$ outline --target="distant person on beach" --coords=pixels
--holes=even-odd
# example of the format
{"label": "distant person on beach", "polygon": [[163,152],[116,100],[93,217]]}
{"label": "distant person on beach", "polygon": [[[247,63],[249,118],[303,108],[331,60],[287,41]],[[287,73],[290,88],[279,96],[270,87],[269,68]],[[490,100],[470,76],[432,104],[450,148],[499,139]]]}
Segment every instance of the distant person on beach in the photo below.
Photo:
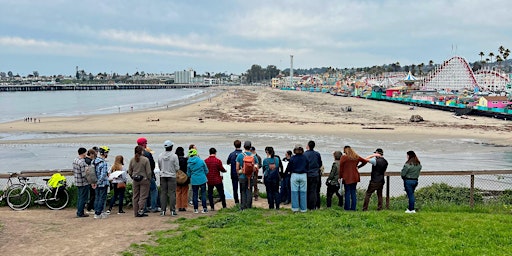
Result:
{"label": "distant person on beach", "polygon": [[309,169],[309,162],[307,158],[304,154],[304,150],[302,145],[298,144],[294,148],[294,155],[290,159],[288,166],[290,170],[291,174],[291,208],[292,212],[307,212],[307,173]]}
{"label": "distant person on beach", "polygon": [[415,208],[415,197],[414,193],[416,188],[418,184],[418,178],[420,174],[422,167],[420,161],[414,151],[407,151],[407,160],[403,167],[401,171],[401,176],[404,181],[404,187],[407,194],[408,200],[408,207],[404,213],[416,213]]}
{"label": "distant person on beach", "polygon": [[208,212],[206,200],[206,191],[207,175],[209,171],[207,167],[205,162],[201,159],[199,157],[196,149],[191,149],[187,152],[189,157],[187,161],[187,176],[189,176],[191,180],[193,194],[193,198],[194,213],[198,213],[198,194],[201,189],[201,201],[203,209],[201,213],[206,213]]}
{"label": "distant person on beach", "polygon": [[158,192],[158,188],[156,184],[156,176],[154,172],[156,165],[152,154],[147,145],[148,141],[145,137],[141,137],[137,139],[137,145],[141,146],[144,148],[143,155],[149,160],[152,174],[151,177],[148,177],[150,182],[150,190],[148,200],[149,207],[149,211],[154,212],[159,212],[159,209],[157,208]]}
{"label": "distant person on beach", "polygon": [[96,174],[97,178],[95,198],[94,207],[95,213],[94,218],[99,219],[106,218],[107,214],[103,212],[105,205],[107,195],[107,191],[110,184],[108,178],[108,164],[106,161],[106,159],[110,150],[108,146],[100,146],[99,149],[99,156],[94,161]]}
{"label": "distant person on beach", "polygon": [[[176,195],[176,206],[178,209],[178,211],[186,211],[186,209],[188,205],[188,196],[189,190],[190,178],[183,184],[177,184]],[[178,157],[179,163],[180,168],[179,169],[186,173],[187,171],[187,159],[184,152],[185,152],[183,147],[177,147],[175,153]]]}
{"label": "distant person on beach", "polygon": [[126,190],[127,176],[127,172],[124,166],[124,157],[121,155],[117,155],[111,169],[109,173],[109,180],[111,180],[112,185],[114,192],[114,194],[110,201],[109,208],[106,213],[111,213],[111,212],[116,200],[119,199],[118,210],[118,214],[124,214],[123,207],[124,195]]}
{"label": "distant person on beach", "polygon": [[151,166],[148,158],[144,156],[144,148],[141,146],[136,146],[134,150],[134,157],[130,161],[128,171],[129,175],[133,181],[133,197],[132,199],[134,215],[136,217],[144,217],[148,216],[144,211],[146,204],[149,192],[150,186],[150,181],[152,174]]}
{"label": "distant person on beach", "polygon": [[266,147],[265,150],[267,157],[268,158],[264,159],[262,164],[263,168],[264,183],[266,188],[267,200],[269,205],[269,209],[274,209],[280,210],[280,204],[281,200],[279,194],[279,189],[280,179],[281,179],[279,170],[282,165],[280,160],[275,154],[273,147]]}
{"label": "distant person on beach", "polygon": [[[376,191],[378,200],[377,209],[378,211],[382,210],[383,202],[382,191],[383,193],[383,187],[385,183],[385,178],[384,176],[387,169],[388,164],[387,160],[383,157],[384,153],[381,148],[377,148],[374,153],[366,158],[372,165],[371,178],[367,189],[365,195],[363,206],[363,211],[367,211],[370,199],[372,194]],[[360,165],[357,167],[360,168],[367,163],[364,163]]]}
{"label": "distant person on beach", "polygon": [[87,150],[81,146],[78,150],[78,156],[74,159],[73,164],[73,170],[74,174],[75,184],[78,190],[77,197],[77,211],[76,213],[77,217],[88,217],[89,215],[84,212],[84,210],[89,191],[89,185],[85,177],[85,172],[87,165],[85,161],[86,154]]}
{"label": "distant person on beach", "polygon": [[[259,169],[261,169],[261,166],[258,165],[258,167],[253,176],[251,187],[253,188],[253,192],[254,200],[257,201],[258,201],[259,195],[258,180],[259,182]],[[256,149],[256,148],[252,146],[250,150],[253,155],[258,159],[258,163],[262,163],[262,158],[257,154]]]}
{"label": "distant person on beach", "polygon": [[214,205],[213,192],[214,188],[216,189],[220,198],[221,202],[223,208],[226,208],[226,201],[223,183],[223,178],[220,173],[225,173],[226,171],[222,164],[222,161],[216,157],[217,150],[213,147],[209,149],[209,153],[210,153],[209,157],[204,160],[207,166],[208,170],[207,178],[208,196],[210,206],[212,211],[215,211]]}
{"label": "distant person on beach", "polygon": [[332,198],[335,193],[338,199],[338,205],[339,207],[343,207],[343,198],[339,191],[340,190],[339,175],[339,168],[340,160],[342,156],[342,152],[340,151],[334,151],[333,153],[334,161],[332,165],[330,173],[326,181],[327,190],[326,197],[326,208],[330,208],[332,204]]}
{"label": "distant person on beach", "polygon": [[[95,193],[96,184],[89,184],[89,199],[87,205],[86,203],[86,208],[88,212],[92,212],[94,208],[95,195],[96,191]],[[91,165],[96,157],[97,157],[98,152],[97,147],[93,147],[87,151],[86,156],[84,159],[87,165]]]}
{"label": "distant person on beach", "polygon": [[361,157],[349,146],[344,146],[344,155],[341,157],[340,162],[339,178],[342,179],[342,184],[344,185],[345,195],[344,209],[354,211],[356,210],[357,198],[356,191],[357,183],[360,182],[360,175],[357,167],[359,163],[365,163],[369,161]]}
{"label": "distant person on beach", "polygon": [[[237,156],[236,161],[236,166],[237,172],[239,176],[240,194],[241,198],[240,203],[240,210],[244,210],[248,208],[252,208],[252,192],[251,187],[254,187],[253,180],[254,182],[253,176],[248,177],[243,173],[244,161],[244,156],[251,156],[253,155],[250,150],[252,145],[250,141],[244,141],[244,151]],[[253,156],[254,158],[254,164],[257,169],[260,162],[258,162],[258,158]],[[251,174],[254,175],[255,173]]]}
{"label": "distant person on beach", "polygon": [[316,150],[314,152],[315,142],[311,140],[307,145],[304,154],[308,160],[309,164],[309,168],[307,174],[307,206],[309,210],[313,210],[319,208],[317,204],[319,201],[319,194],[318,187],[321,179],[320,174],[320,169],[323,165],[322,160],[320,155]]}
{"label": "distant person on beach", "polygon": [[177,216],[176,209],[176,190],[177,186],[176,179],[176,172],[180,169],[179,160],[178,156],[174,153],[172,151],[174,143],[170,140],[166,140],[163,144],[165,151],[160,154],[158,158],[158,162],[160,169],[160,193],[161,211],[160,215],[165,217],[166,213],[167,203],[169,203],[169,207],[171,216]]}
{"label": "distant person on beach", "polygon": [[226,161],[227,164],[230,165],[231,171],[231,177],[233,192],[233,196],[235,203],[235,204],[239,204],[239,193],[238,185],[239,179],[236,167],[236,160],[238,155],[242,153],[241,147],[242,145],[240,140],[235,140],[233,144],[234,144],[235,150],[229,154],[229,155]]}
{"label": "distant person on beach", "polygon": [[[291,190],[290,183],[291,173],[287,164],[287,167],[283,170],[281,184],[280,195],[281,201],[282,201],[284,205],[290,204],[291,202]],[[293,154],[291,150],[289,150],[285,153],[285,157],[282,160],[282,162],[289,162],[289,161]]]}

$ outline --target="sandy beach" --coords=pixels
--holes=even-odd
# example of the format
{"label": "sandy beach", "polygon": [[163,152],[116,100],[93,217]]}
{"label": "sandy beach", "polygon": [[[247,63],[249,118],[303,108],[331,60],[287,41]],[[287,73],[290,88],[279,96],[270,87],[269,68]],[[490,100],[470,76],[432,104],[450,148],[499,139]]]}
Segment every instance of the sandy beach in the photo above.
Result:
{"label": "sandy beach", "polygon": [[[133,141],[132,134],[142,134],[148,136],[152,134],[185,133],[233,133],[237,132],[254,133],[273,133],[329,135],[359,137],[385,137],[390,140],[422,138],[455,138],[460,137],[480,139],[489,143],[506,146],[512,145],[512,122],[503,120],[471,116],[467,119],[457,119],[449,112],[416,107],[412,111],[410,106],[387,102],[376,101],[349,97],[338,97],[327,94],[293,91],[284,91],[275,89],[258,87],[214,87],[217,97],[179,107],[160,110],[101,115],[45,118],[41,123],[27,123],[22,120],[0,124],[0,133],[16,133],[83,134],[113,134],[103,139],[107,143],[117,143],[128,139]],[[79,142],[86,138],[52,138],[51,142]],[[424,118],[425,122],[409,122],[410,115],[419,115]],[[48,139],[30,140],[30,143],[48,143]],[[12,143],[27,143],[21,140]],[[347,107],[352,108],[350,112],[346,111]]]}

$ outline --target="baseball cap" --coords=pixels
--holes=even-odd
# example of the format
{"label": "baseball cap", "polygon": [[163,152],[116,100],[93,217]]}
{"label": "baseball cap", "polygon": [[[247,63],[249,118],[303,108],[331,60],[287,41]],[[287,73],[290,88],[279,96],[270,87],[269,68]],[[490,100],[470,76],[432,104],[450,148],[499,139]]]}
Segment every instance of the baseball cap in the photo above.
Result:
{"label": "baseball cap", "polygon": [[141,137],[137,139],[137,143],[138,145],[142,145],[147,144],[147,139],[143,137]]}
{"label": "baseball cap", "polygon": [[242,147],[246,148],[250,148],[252,146],[251,141],[245,141],[244,144],[244,146]]}
{"label": "baseball cap", "polygon": [[164,145],[165,149],[166,148],[173,146],[173,142],[169,140],[166,140],[163,145]]}
{"label": "baseball cap", "polygon": [[374,153],[378,153],[382,155],[384,154],[383,150],[381,148],[377,148]]}

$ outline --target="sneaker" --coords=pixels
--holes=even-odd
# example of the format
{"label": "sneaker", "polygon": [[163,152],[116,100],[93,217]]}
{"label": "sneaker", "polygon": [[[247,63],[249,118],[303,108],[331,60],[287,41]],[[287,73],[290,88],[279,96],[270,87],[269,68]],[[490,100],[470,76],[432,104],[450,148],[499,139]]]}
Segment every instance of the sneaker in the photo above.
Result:
{"label": "sneaker", "polygon": [[194,209],[194,213],[197,214],[198,212],[199,214],[198,209]]}
{"label": "sneaker", "polygon": [[410,214],[412,214],[417,213],[415,212],[417,211],[413,210],[406,209],[405,213]]}
{"label": "sneaker", "polygon": [[117,213],[120,214],[124,214],[126,212],[122,210],[121,210]]}
{"label": "sneaker", "polygon": [[102,218],[101,215],[98,215],[94,214],[94,219],[101,219]]}
{"label": "sneaker", "polygon": [[193,206],[193,201],[189,201],[189,205]]}
{"label": "sneaker", "polygon": [[88,217],[89,217],[89,214],[85,213],[84,214],[78,215],[77,214],[77,218]]}
{"label": "sneaker", "polygon": [[186,211],[186,208],[179,208],[180,209],[178,211],[182,212]]}
{"label": "sneaker", "polygon": [[202,213],[208,213],[208,209],[206,208],[205,207],[202,211]]}
{"label": "sneaker", "polygon": [[166,215],[165,211],[161,211],[160,216],[165,216]]}
{"label": "sneaker", "polygon": [[102,217],[103,219],[108,217],[109,215],[109,214],[105,212],[106,213],[102,213],[101,215],[101,219]]}
{"label": "sneaker", "polygon": [[179,215],[175,212],[177,211],[171,211],[171,216],[176,216]]}
{"label": "sneaker", "polygon": [[111,212],[110,208],[109,210],[108,210],[104,213],[109,214],[111,213]]}
{"label": "sneaker", "polygon": [[150,212],[153,213],[159,212],[162,211],[157,208],[153,209],[151,209]]}

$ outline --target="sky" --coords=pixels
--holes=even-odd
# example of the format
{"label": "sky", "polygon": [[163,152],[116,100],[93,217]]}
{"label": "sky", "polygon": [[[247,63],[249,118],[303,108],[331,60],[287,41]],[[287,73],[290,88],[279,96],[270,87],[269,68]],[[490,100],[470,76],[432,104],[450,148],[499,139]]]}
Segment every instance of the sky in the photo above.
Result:
{"label": "sky", "polygon": [[463,57],[470,62],[480,60],[479,52],[498,54],[498,47],[512,48],[512,1],[499,0],[434,0],[426,1],[348,0],[282,1],[202,0],[190,1],[156,0],[141,1],[125,0],[43,0],[0,0],[0,71],[23,75],[37,71],[41,75],[74,75],[76,68],[95,74],[101,72],[126,74],[141,71],[148,73],[170,73],[191,68],[201,74],[206,72],[236,74],[246,72],[254,64],[266,67],[273,64],[282,70],[290,67],[290,55],[293,55],[293,68],[333,67],[338,68],[365,67],[399,62],[401,66],[428,62],[440,63],[455,55]]}

